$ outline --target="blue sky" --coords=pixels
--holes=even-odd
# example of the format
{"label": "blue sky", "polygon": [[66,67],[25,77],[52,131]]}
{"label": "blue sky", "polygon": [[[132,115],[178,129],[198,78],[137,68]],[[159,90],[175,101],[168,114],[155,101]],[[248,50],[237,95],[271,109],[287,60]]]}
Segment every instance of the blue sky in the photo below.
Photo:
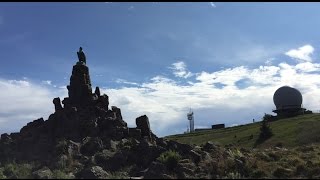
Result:
{"label": "blue sky", "polygon": [[100,86],[103,92],[109,95],[111,104],[121,108],[123,116],[130,126],[134,126],[135,118],[143,114],[149,117],[153,131],[160,136],[185,132],[188,123],[186,117],[190,106],[195,110],[195,127],[209,127],[215,123],[224,123],[228,126],[252,122],[253,118],[260,119],[265,112],[269,114],[274,107],[272,100],[273,92],[284,84],[298,88],[303,94],[305,107],[315,110],[319,109],[320,101],[313,97],[320,95],[317,90],[320,85],[319,45],[320,20],[319,3],[212,3],[208,2],[196,3],[117,3],[113,2],[79,3],[0,3],[0,57],[1,61],[0,72],[0,89],[3,93],[0,97],[0,133],[17,131],[28,122],[40,117],[46,119],[54,110],[52,99],[58,96],[63,99],[67,94],[65,86],[69,83],[72,67],[77,60],[76,52],[81,45],[86,54],[93,86]]}

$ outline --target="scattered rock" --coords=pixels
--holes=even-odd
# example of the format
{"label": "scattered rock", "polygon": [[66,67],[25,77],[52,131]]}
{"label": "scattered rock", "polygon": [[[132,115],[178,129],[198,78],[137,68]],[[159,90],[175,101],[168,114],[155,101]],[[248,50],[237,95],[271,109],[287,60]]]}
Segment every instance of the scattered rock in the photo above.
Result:
{"label": "scattered rock", "polygon": [[286,178],[290,177],[293,172],[293,170],[286,168],[278,167],[273,173],[274,176],[278,178]]}
{"label": "scattered rock", "polygon": [[61,101],[59,97],[55,98],[54,97],[53,101],[55,108],[55,110],[56,112],[62,110],[63,109],[61,103]]}
{"label": "scattered rock", "polygon": [[141,129],[141,135],[142,137],[147,136],[150,140],[151,136],[151,133],[149,121],[148,117],[146,115],[142,115],[144,116],[141,116],[137,118],[136,119],[136,124],[138,129]]}
{"label": "scattered rock", "polygon": [[152,163],[149,168],[144,175],[144,178],[147,179],[155,179],[160,178],[158,177],[162,175],[166,172],[166,168],[165,165],[159,162],[152,162]]}
{"label": "scattered rock", "polygon": [[105,179],[109,177],[107,176],[111,176],[99,166],[92,166],[94,167],[87,168],[83,170],[76,175],[76,178],[91,179]]}
{"label": "scattered rock", "polygon": [[51,170],[47,167],[44,167],[32,173],[35,179],[52,179],[52,175],[53,175]]}
{"label": "scattered rock", "polygon": [[195,163],[199,163],[201,159],[201,155],[193,150],[191,150],[189,154]]}
{"label": "scattered rock", "polygon": [[97,152],[103,149],[104,147],[103,148],[103,143],[101,139],[97,137],[95,138],[88,137],[84,139],[83,144],[81,147],[80,151],[83,155],[90,156],[94,155]]}
{"label": "scattered rock", "polygon": [[217,146],[213,143],[214,142],[209,141],[203,146],[203,150],[208,151],[206,152],[210,152],[216,149]]}

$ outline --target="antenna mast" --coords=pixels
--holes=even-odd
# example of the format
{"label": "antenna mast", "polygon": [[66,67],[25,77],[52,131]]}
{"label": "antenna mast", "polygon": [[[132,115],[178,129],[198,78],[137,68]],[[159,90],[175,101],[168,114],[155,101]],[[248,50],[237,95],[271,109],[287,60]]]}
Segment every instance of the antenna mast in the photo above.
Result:
{"label": "antenna mast", "polygon": [[191,107],[190,110],[188,114],[187,115],[188,121],[189,119],[190,127],[190,133],[193,132],[194,132],[194,114],[192,110],[191,111]]}

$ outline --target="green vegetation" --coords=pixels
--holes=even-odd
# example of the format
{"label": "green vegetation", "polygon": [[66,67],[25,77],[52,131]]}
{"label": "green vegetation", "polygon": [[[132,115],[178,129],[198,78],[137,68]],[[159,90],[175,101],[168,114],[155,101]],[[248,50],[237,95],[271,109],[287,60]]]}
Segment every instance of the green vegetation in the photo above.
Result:
{"label": "green vegetation", "polygon": [[[286,147],[294,147],[307,144],[320,142],[320,128],[316,128],[320,126],[320,114],[312,114],[302,115],[290,118],[282,119],[275,121],[269,123],[271,128],[274,135],[273,136],[257,146],[259,148],[266,148],[280,145]],[[216,130],[203,131],[186,134],[175,135],[166,137],[166,138],[171,140],[175,140],[182,143],[199,145],[211,141],[221,145],[227,145],[232,144],[240,147],[251,148],[255,147],[255,143],[259,137],[260,132],[261,122],[257,122],[251,124],[239,126]]]}
{"label": "green vegetation", "polygon": [[269,125],[268,118],[264,118],[267,116],[265,115],[262,122],[261,121],[260,133],[258,138],[256,142],[256,145],[260,144],[267,140],[268,139],[273,136],[272,130]]}
{"label": "green vegetation", "polygon": [[0,168],[0,177],[1,179],[5,178],[12,179],[28,179],[32,178],[32,170],[33,166],[30,164],[18,164],[14,162],[13,163],[9,163],[5,165],[3,166],[5,167]]}
{"label": "green vegetation", "polygon": [[172,170],[176,167],[178,163],[181,158],[180,154],[177,152],[170,150],[168,151],[167,151],[161,154],[158,159],[161,163],[165,164],[168,170]]}
{"label": "green vegetation", "polygon": [[53,170],[52,173],[52,178],[55,179],[73,179],[71,177],[66,174],[66,173],[61,170]]}

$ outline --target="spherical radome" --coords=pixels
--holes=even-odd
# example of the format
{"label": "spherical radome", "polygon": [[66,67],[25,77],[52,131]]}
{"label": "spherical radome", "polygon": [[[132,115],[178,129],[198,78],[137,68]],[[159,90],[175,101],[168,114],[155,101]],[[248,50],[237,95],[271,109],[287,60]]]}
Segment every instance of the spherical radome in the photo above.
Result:
{"label": "spherical radome", "polygon": [[277,109],[284,109],[297,108],[301,108],[302,100],[303,100],[302,97],[301,93],[296,89],[288,86],[283,86],[281,87],[275,91],[273,98],[274,103]]}

